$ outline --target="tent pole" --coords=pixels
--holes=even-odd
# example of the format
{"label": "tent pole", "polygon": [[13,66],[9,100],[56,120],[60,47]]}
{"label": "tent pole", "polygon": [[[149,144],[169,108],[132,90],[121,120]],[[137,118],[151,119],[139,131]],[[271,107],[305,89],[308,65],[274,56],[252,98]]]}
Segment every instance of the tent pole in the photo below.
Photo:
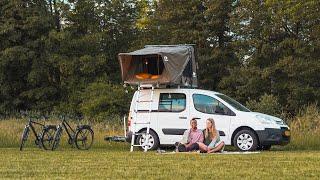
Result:
{"label": "tent pole", "polygon": [[158,75],[160,75],[159,72],[159,54],[158,54],[157,67],[158,71]]}

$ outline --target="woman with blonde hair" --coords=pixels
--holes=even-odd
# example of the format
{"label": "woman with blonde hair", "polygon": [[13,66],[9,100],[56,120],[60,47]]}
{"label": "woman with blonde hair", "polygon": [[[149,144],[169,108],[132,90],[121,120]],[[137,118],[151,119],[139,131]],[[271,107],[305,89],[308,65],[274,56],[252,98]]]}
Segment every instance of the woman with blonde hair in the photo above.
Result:
{"label": "woman with blonde hair", "polygon": [[204,135],[204,142],[198,142],[199,147],[201,151],[209,153],[219,152],[223,151],[224,146],[225,146],[224,142],[220,140],[220,138],[219,131],[216,129],[214,120],[212,118],[208,118],[206,124],[206,129],[203,131]]}

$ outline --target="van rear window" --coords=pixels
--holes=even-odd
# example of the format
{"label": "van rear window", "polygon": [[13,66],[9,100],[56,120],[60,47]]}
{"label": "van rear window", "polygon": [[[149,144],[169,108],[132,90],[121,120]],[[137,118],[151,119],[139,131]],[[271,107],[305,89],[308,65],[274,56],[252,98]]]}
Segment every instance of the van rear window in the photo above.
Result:
{"label": "van rear window", "polygon": [[160,112],[180,112],[186,109],[186,95],[182,93],[160,93],[159,107],[158,110]]}

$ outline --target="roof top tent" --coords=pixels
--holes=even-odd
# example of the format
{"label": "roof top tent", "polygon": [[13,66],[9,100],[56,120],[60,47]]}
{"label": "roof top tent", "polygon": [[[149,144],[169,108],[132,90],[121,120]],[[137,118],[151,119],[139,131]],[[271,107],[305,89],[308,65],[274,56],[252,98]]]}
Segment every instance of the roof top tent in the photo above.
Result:
{"label": "roof top tent", "polygon": [[148,45],[141,49],[128,53],[120,53],[118,56],[122,74],[122,79],[126,84],[135,85],[143,84],[164,85],[175,85],[187,87],[197,87],[197,78],[196,69],[195,52],[194,45]]}

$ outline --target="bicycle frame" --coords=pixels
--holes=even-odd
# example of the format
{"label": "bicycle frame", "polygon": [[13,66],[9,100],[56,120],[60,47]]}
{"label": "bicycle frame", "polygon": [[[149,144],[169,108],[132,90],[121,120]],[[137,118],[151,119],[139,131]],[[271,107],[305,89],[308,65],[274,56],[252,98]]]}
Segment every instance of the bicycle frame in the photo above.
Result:
{"label": "bicycle frame", "polygon": [[36,138],[37,141],[41,141],[40,140],[33,124],[36,124],[43,127],[46,125],[36,122],[31,120],[33,119],[29,118],[27,126],[30,127],[33,133]]}
{"label": "bicycle frame", "polygon": [[76,132],[75,131],[65,119],[63,119],[61,125],[62,123],[62,126],[66,131],[70,140],[71,138],[73,141],[74,137],[74,136]]}

